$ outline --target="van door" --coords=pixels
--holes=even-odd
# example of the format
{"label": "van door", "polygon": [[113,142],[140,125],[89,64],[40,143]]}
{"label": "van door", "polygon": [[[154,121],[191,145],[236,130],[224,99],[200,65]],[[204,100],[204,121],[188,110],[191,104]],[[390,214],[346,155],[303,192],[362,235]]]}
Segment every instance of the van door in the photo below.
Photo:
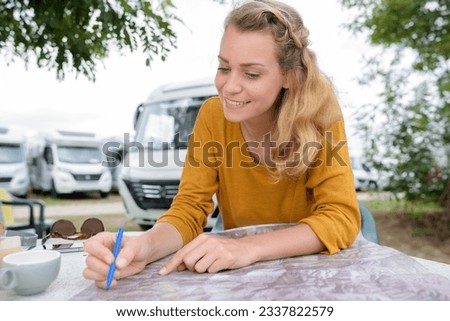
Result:
{"label": "van door", "polygon": [[52,175],[54,163],[54,159],[52,150],[50,146],[46,146],[44,149],[43,157],[44,161],[41,164],[40,178],[39,179],[41,183],[42,189],[46,191],[51,190],[52,184]]}
{"label": "van door", "polygon": [[40,188],[38,177],[39,173],[38,166],[39,162],[38,157],[31,157],[33,158],[29,159],[29,168],[30,182],[32,190],[39,190]]}

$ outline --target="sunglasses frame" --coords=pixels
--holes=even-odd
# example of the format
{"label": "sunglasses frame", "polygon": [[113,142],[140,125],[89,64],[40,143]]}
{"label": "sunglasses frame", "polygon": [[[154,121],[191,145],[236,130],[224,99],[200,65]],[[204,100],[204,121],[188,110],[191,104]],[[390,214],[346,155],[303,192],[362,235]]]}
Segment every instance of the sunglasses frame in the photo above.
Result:
{"label": "sunglasses frame", "polygon": [[73,222],[65,219],[61,219],[54,222],[52,226],[49,234],[42,239],[42,244],[45,244],[46,241],[51,238],[59,238],[76,241],[79,240],[85,240],[105,230],[103,222],[97,218],[88,218],[82,223],[79,233],[76,229]]}

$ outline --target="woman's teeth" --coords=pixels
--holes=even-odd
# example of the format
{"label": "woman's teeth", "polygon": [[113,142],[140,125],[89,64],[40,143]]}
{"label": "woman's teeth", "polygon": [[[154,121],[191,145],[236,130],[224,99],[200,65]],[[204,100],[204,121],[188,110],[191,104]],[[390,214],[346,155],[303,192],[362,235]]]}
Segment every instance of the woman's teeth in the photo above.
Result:
{"label": "woman's teeth", "polygon": [[231,106],[240,107],[245,105],[249,102],[247,101],[238,101],[232,100],[225,98],[226,103]]}

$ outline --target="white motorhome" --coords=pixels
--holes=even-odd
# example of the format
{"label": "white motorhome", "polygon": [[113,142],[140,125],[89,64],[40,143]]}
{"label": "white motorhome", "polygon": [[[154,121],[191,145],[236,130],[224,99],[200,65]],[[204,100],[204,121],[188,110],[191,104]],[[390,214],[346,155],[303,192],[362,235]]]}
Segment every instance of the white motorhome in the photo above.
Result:
{"label": "white motorhome", "polygon": [[25,133],[19,130],[5,127],[0,127],[0,187],[19,197],[26,197],[29,189],[30,182],[26,159],[26,138]]}
{"label": "white motorhome", "polygon": [[55,198],[61,194],[71,194],[77,192],[99,192],[102,198],[108,196],[112,185],[111,171],[103,164],[104,158],[101,147],[104,141],[92,133],[64,131],[60,130],[51,132],[41,133],[37,135],[30,140],[28,156],[31,184],[33,189],[51,193]]}
{"label": "white motorhome", "polygon": [[105,156],[105,164],[109,169],[111,173],[112,177],[112,189],[118,192],[118,182],[120,178],[123,161],[122,163],[123,157],[123,150],[124,152],[123,143],[123,138],[114,136],[104,138],[104,143],[102,149]]}
{"label": "white motorhome", "polygon": [[[123,199],[126,210],[130,218],[145,228],[151,227],[156,221],[170,206],[174,197],[177,193],[187,148],[187,143],[200,107],[206,99],[218,95],[213,82],[210,78],[196,81],[168,84],[155,89],[144,103],[137,107],[135,118],[135,134],[133,143],[125,139],[123,164],[119,181],[119,192]],[[213,226],[217,210],[210,214],[207,229]]]}
{"label": "white motorhome", "polygon": [[352,167],[354,178],[355,189],[358,191],[363,191],[374,190],[378,189],[378,178],[374,171],[369,168],[363,161],[361,157],[351,156],[350,159]]}

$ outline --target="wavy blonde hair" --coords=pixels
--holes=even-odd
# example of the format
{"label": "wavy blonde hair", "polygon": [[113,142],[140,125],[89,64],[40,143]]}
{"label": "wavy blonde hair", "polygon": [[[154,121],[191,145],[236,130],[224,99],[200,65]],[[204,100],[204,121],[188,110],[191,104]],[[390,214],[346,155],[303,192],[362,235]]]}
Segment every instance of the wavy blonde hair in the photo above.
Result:
{"label": "wavy blonde hair", "polygon": [[310,147],[317,146],[322,142],[325,130],[341,117],[341,111],[331,81],[319,70],[314,53],[308,47],[308,42],[309,31],[304,25],[301,17],[297,11],[289,5],[274,0],[263,0],[259,1],[245,1],[233,9],[226,18],[224,28],[232,25],[242,31],[267,31],[272,33],[276,42],[280,66],[287,79],[287,89],[281,89],[280,98],[276,100],[277,120],[274,139],[276,148],[272,149],[272,158],[275,163],[275,176],[297,177],[305,173],[317,156],[319,149]]}

